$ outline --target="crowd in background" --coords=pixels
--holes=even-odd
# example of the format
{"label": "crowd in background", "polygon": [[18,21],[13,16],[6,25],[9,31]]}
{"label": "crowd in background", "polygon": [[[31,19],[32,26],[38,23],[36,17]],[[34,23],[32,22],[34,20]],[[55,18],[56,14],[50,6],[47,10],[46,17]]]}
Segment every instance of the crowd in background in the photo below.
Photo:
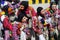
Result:
{"label": "crowd in background", "polygon": [[58,8],[58,4],[54,2],[51,2],[49,7],[45,9],[42,8],[44,7],[38,7],[35,12],[35,9],[31,6],[29,6],[28,1],[20,1],[22,2],[18,1],[2,1],[4,2],[0,2],[2,3],[0,7],[0,37],[4,38],[2,39],[5,40],[60,40],[60,10]]}

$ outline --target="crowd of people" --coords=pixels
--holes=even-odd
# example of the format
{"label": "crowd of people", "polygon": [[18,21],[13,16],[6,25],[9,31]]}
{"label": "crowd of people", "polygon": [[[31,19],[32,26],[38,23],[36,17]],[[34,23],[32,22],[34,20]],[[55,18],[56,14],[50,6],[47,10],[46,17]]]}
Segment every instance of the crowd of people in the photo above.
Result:
{"label": "crowd of people", "polygon": [[5,1],[5,3],[3,4],[1,4],[0,11],[0,37],[4,38],[2,39],[5,40],[60,40],[59,37],[60,39],[60,9],[59,11],[58,6],[55,2],[51,2],[49,7],[45,9],[42,7],[37,7],[36,12],[35,9],[31,6],[29,6],[28,1],[23,1],[15,3],[17,2],[13,2]]}

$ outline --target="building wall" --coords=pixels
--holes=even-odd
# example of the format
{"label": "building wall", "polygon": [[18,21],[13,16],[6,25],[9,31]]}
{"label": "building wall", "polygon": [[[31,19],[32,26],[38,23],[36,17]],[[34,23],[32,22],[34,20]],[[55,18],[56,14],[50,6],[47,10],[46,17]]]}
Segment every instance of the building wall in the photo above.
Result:
{"label": "building wall", "polygon": [[30,6],[31,6],[36,10],[38,6],[39,8],[39,6],[44,8],[45,9],[49,7],[50,6],[50,2],[52,1],[49,0],[19,0],[22,1],[28,1]]}

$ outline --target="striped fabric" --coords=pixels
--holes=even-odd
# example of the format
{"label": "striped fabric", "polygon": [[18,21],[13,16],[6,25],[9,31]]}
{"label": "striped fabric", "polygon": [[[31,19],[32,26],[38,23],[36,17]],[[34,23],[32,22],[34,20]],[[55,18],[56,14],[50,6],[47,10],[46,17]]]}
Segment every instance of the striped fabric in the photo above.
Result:
{"label": "striped fabric", "polygon": [[29,0],[29,4],[36,4],[43,3],[41,4],[50,3],[50,0]]}
{"label": "striped fabric", "polygon": [[12,32],[14,39],[15,40],[19,40],[17,33],[16,34],[17,28],[17,24],[14,24],[13,27],[13,31]]}

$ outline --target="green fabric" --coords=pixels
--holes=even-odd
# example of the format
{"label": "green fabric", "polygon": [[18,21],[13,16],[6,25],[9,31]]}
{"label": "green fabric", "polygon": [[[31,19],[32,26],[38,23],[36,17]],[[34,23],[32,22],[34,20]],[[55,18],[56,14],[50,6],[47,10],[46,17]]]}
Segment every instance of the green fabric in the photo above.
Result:
{"label": "green fabric", "polygon": [[8,12],[5,12],[5,15],[8,15]]}
{"label": "green fabric", "polygon": [[50,10],[50,13],[53,14],[53,12],[54,11]]}
{"label": "green fabric", "polygon": [[11,33],[13,32],[9,31],[10,34],[13,34]]}
{"label": "green fabric", "polygon": [[58,40],[60,40],[60,33],[59,31]]}

